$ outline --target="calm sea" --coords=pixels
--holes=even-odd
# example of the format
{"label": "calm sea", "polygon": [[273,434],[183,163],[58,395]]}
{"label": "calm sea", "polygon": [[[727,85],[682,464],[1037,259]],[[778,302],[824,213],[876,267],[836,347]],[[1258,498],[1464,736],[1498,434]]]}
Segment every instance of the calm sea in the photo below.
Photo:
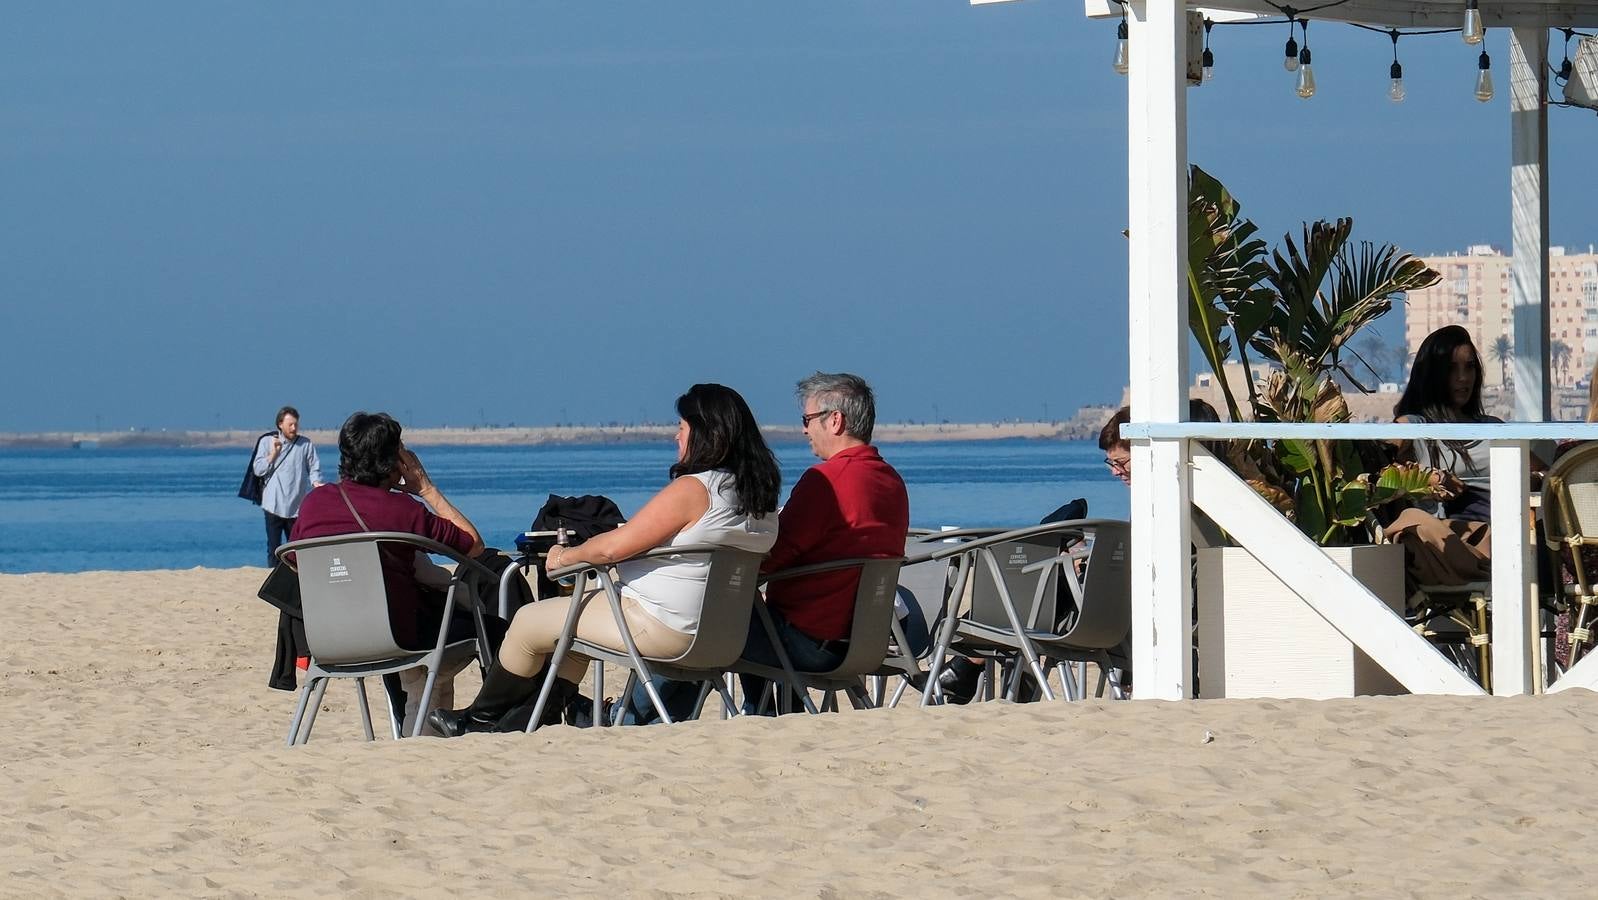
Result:
{"label": "calm sea", "polygon": [[[0,573],[260,566],[265,562],[264,527],[260,510],[234,495],[249,451],[164,449],[0,451]],[[1129,507],[1125,488],[1110,476],[1094,442],[1011,441],[886,444],[880,449],[908,482],[913,524],[926,527],[1028,525],[1075,496],[1087,498],[1092,516],[1125,518]],[[477,525],[489,544],[506,547],[528,524],[549,493],[609,495],[627,515],[637,510],[664,482],[675,449],[670,442],[655,444],[572,447],[417,447],[425,465],[452,501]],[[775,446],[786,478],[782,496],[813,459],[805,445]],[[320,447],[326,478],[336,474],[337,449]]]}

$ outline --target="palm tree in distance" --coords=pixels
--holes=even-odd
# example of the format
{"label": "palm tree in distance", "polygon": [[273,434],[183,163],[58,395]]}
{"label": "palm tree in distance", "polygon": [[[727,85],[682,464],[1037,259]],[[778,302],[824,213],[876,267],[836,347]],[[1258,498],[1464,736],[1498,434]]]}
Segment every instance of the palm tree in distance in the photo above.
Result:
{"label": "palm tree in distance", "polygon": [[1554,340],[1550,348],[1550,357],[1553,368],[1559,373],[1559,380],[1562,384],[1568,380],[1568,370],[1572,354],[1572,348],[1562,340]]}
{"label": "palm tree in distance", "polygon": [[1509,362],[1513,357],[1513,345],[1508,335],[1499,335],[1490,349],[1490,354],[1495,361],[1499,363],[1501,370],[1501,385],[1507,386],[1509,382],[1508,373]]}

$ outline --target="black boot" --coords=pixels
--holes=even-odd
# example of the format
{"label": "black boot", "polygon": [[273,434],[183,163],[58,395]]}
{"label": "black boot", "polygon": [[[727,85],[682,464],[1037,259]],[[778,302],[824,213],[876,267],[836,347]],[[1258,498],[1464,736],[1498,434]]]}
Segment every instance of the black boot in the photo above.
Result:
{"label": "black boot", "polygon": [[[562,724],[564,711],[572,698],[577,695],[579,689],[576,683],[556,677],[537,727]],[[514,732],[525,731],[537,703],[536,690],[521,703],[503,715],[493,730],[497,732]]]}
{"label": "black boot", "polygon": [[939,683],[944,699],[950,703],[965,704],[972,700],[984,665],[963,657],[956,657],[940,674]]}
{"label": "black boot", "polygon": [[427,715],[427,724],[444,737],[455,737],[471,732],[492,731],[505,714],[531,697],[535,697],[542,685],[544,672],[531,677],[515,675],[502,667],[496,659],[485,677],[483,686],[476,698],[470,706],[461,710],[434,710]]}

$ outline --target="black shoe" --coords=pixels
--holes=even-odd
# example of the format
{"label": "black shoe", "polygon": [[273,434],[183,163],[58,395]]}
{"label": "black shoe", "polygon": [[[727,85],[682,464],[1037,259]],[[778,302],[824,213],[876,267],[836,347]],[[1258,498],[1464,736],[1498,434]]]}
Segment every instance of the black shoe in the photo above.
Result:
{"label": "black shoe", "polygon": [[[573,682],[556,677],[537,727],[562,724],[564,713],[569,702],[578,692],[578,686]],[[521,703],[504,714],[490,730],[498,732],[518,732],[527,730],[527,725],[537,704],[538,694],[536,690]]]}
{"label": "black shoe", "polygon": [[972,700],[983,669],[982,665],[962,657],[954,659],[940,674],[939,687],[946,702],[958,704],[967,704]]}
{"label": "black shoe", "polygon": [[492,731],[509,711],[519,706],[530,696],[535,697],[543,682],[543,672],[531,677],[524,677],[508,672],[496,661],[485,677],[482,689],[469,707],[459,710],[435,710],[429,713],[426,720],[433,730],[445,737],[457,737],[467,733]]}

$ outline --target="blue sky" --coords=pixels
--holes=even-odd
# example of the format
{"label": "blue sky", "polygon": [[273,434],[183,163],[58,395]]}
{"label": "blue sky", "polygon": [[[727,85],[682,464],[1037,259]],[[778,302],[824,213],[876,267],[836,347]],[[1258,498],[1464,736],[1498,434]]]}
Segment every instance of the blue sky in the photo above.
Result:
{"label": "blue sky", "polygon": [[[411,2],[378,3],[31,3],[10,8],[0,44],[0,324],[8,338],[0,363],[0,430],[262,426],[281,402],[299,405],[309,427],[333,427],[353,408],[388,409],[415,425],[670,420],[673,397],[693,381],[718,380],[742,390],[763,419],[792,420],[791,383],[814,369],[859,371],[877,385],[882,420],[1038,418],[1117,398],[1126,378],[1126,81],[1111,71],[1114,23],[1085,20],[1079,2],[1038,0],[973,9],[960,2]],[[1279,64],[1286,26],[1216,28],[1217,80],[1190,93],[1191,158],[1225,180],[1272,238],[1307,218],[1354,215],[1357,235],[1428,253],[1508,240],[1506,37],[1489,32],[1500,96],[1485,106],[1471,99],[1477,54],[1451,34],[1402,42],[1409,100],[1387,101],[1388,39],[1328,23],[1309,30],[1321,91],[1302,102]],[[1590,157],[1598,116],[1552,110],[1553,241],[1598,243]]]}

